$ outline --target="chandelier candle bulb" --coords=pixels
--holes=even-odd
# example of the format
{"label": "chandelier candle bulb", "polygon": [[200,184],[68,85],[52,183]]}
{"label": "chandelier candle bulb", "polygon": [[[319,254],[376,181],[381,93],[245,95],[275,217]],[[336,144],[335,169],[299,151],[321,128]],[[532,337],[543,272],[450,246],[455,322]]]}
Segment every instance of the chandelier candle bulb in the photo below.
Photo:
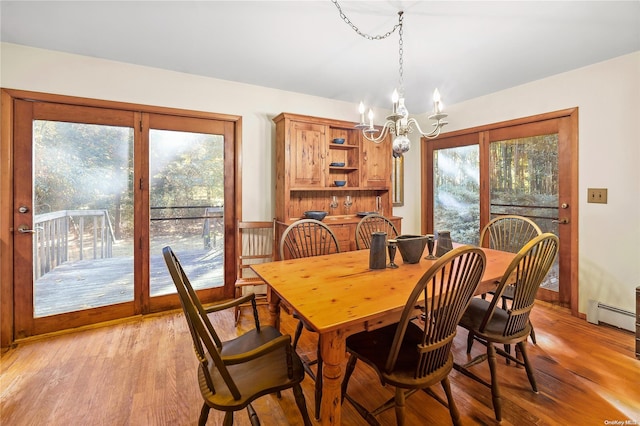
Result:
{"label": "chandelier candle bulb", "polygon": [[439,114],[437,113],[441,112],[441,108],[440,104],[441,98],[440,94],[437,88],[434,91],[433,95],[434,109],[434,113]]}
{"label": "chandelier candle bulb", "polygon": [[394,89],[393,93],[392,94],[392,103],[393,113],[394,115],[397,114],[398,104],[399,99],[399,95],[397,89]]}
{"label": "chandelier candle bulb", "polygon": [[364,117],[365,108],[364,103],[361,101],[359,105],[360,120],[360,124],[364,124],[365,122],[365,115]]}
{"label": "chandelier candle bulb", "polygon": [[405,124],[408,118],[409,114],[408,110],[405,105],[405,101],[404,98],[400,98],[398,102],[397,113],[400,116],[405,120]]}
{"label": "chandelier candle bulb", "polygon": [[433,101],[436,103],[440,102],[441,98],[440,94],[438,89],[437,88],[434,90],[433,97]]}

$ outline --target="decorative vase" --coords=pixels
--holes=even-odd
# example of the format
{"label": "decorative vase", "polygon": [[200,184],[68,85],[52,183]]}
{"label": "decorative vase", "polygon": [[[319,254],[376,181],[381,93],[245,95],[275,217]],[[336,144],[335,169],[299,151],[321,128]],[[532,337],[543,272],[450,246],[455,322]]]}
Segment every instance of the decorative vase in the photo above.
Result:
{"label": "decorative vase", "polygon": [[372,238],[370,248],[369,268],[373,270],[376,269],[386,269],[386,232],[372,232]]}
{"label": "decorative vase", "polygon": [[452,250],[452,242],[450,234],[450,231],[443,231],[437,231],[437,236],[436,257],[440,257],[448,252]]}

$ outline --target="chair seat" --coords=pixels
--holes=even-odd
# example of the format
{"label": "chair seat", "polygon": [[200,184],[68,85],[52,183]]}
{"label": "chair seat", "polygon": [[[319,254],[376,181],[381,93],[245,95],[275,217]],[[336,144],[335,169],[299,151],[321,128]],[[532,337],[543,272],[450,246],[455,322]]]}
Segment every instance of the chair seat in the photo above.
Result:
{"label": "chair seat", "polygon": [[392,347],[398,324],[394,324],[369,332],[362,332],[348,337],[346,341],[347,351],[356,353],[358,358],[373,367],[385,382],[394,386],[407,389],[414,388],[426,388],[441,381],[453,367],[453,356],[450,352],[445,363],[441,366],[422,378],[415,380],[416,367],[419,354],[415,347],[422,342],[423,333],[422,328],[410,322],[400,348],[395,370],[391,372],[386,372],[385,368],[389,353],[388,349]]}
{"label": "chair seat", "polygon": [[[228,411],[231,409],[235,411],[244,408],[254,400],[262,396],[290,388],[304,379],[304,371],[302,363],[297,355],[293,354],[292,359],[293,375],[289,378],[286,363],[281,362],[285,355],[285,347],[258,358],[238,365],[228,365],[227,369],[242,396],[239,400],[235,400],[226,385],[217,368],[213,365],[213,361],[207,356],[209,362],[211,375],[216,393],[212,393],[207,385],[202,364],[200,366],[198,372],[198,379],[202,395],[212,408]],[[230,351],[228,356],[236,351]],[[231,349],[239,349],[237,346]]]}
{"label": "chair seat", "polygon": [[489,308],[490,302],[484,299],[478,298],[473,298],[470,304],[464,313],[459,323],[459,325],[469,330],[473,330],[473,333],[484,340],[508,344],[521,341],[523,336],[528,336],[531,328],[530,323],[517,334],[513,334],[506,338],[503,334],[508,317],[508,313],[503,309],[496,307],[493,315],[483,333],[479,331],[480,327]]}
{"label": "chair seat", "polygon": [[269,342],[282,335],[277,329],[271,326],[266,326],[262,325],[259,333],[255,328],[233,339],[223,343],[221,353],[222,357],[227,356],[241,354],[257,348]]}
{"label": "chair seat", "polygon": [[[515,293],[515,287],[511,285],[507,286],[506,286],[501,297],[505,298],[506,299],[513,300]],[[494,295],[496,291],[492,290],[491,290],[487,293]]]}
{"label": "chair seat", "polygon": [[[238,278],[235,282],[236,293],[236,297],[241,297],[248,287],[253,287],[253,291],[256,295],[256,299],[264,299],[266,296],[266,283],[261,278],[257,277],[248,277],[244,278]],[[255,291],[260,290],[262,291]]]}
{"label": "chair seat", "polygon": [[239,278],[235,281],[235,285],[237,286],[252,285],[265,285],[266,283],[259,277],[245,277],[243,278]]}
{"label": "chair seat", "polygon": [[[260,277],[245,277],[239,278],[235,281],[235,297],[237,298],[242,296],[248,292],[250,287],[254,287],[251,289],[255,296],[256,304],[263,306],[267,304],[266,284]],[[234,309],[234,314],[236,325],[239,324],[241,309],[246,308],[251,306],[251,303],[247,303],[236,306]],[[260,289],[264,291],[257,292],[256,289]]]}

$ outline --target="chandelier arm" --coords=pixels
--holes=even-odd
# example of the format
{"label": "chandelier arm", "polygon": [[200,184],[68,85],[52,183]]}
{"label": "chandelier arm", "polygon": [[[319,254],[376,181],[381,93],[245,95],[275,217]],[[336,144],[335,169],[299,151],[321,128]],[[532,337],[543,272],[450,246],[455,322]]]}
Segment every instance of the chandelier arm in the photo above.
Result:
{"label": "chandelier arm", "polygon": [[377,129],[366,129],[362,130],[363,137],[367,140],[374,143],[379,144],[383,142],[389,132],[395,132],[395,126],[393,122],[387,121],[382,128],[379,133],[377,137],[374,137],[373,135]]}
{"label": "chandelier arm", "polygon": [[408,124],[409,132],[411,132],[411,124],[413,124],[418,132],[424,137],[431,139],[438,137],[440,133],[443,126],[448,123],[441,120],[443,119],[438,119],[436,123],[433,123],[434,129],[430,132],[424,132],[421,128],[418,123],[414,118],[410,118],[407,123]]}

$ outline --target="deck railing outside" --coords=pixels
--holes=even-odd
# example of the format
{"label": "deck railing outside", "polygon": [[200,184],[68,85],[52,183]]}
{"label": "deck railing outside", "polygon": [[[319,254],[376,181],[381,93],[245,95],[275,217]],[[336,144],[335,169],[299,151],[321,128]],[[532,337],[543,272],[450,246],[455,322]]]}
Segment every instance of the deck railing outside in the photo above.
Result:
{"label": "deck railing outside", "polygon": [[[41,214],[34,216],[34,224],[35,236],[33,249],[34,271],[34,279],[38,279],[58,266],[65,262],[93,259],[100,259],[111,258],[116,240],[115,234],[108,211],[104,208],[95,210],[62,210]],[[177,209],[187,210],[192,209],[203,211],[203,214],[189,215],[172,215],[151,218],[151,222],[162,221],[173,223],[168,229],[160,229],[159,233],[169,235],[176,232],[174,224],[180,221],[187,224],[191,221],[201,221],[202,233],[201,238],[204,249],[210,249],[218,244],[218,240],[224,233],[223,206],[179,206],[177,207],[152,207],[151,211],[171,211]]]}
{"label": "deck railing outside", "polygon": [[108,258],[112,257],[112,252],[115,235],[107,210],[62,210],[34,216],[34,222],[35,236],[33,252],[34,264],[34,279],[37,279],[64,262],[78,260]]}

